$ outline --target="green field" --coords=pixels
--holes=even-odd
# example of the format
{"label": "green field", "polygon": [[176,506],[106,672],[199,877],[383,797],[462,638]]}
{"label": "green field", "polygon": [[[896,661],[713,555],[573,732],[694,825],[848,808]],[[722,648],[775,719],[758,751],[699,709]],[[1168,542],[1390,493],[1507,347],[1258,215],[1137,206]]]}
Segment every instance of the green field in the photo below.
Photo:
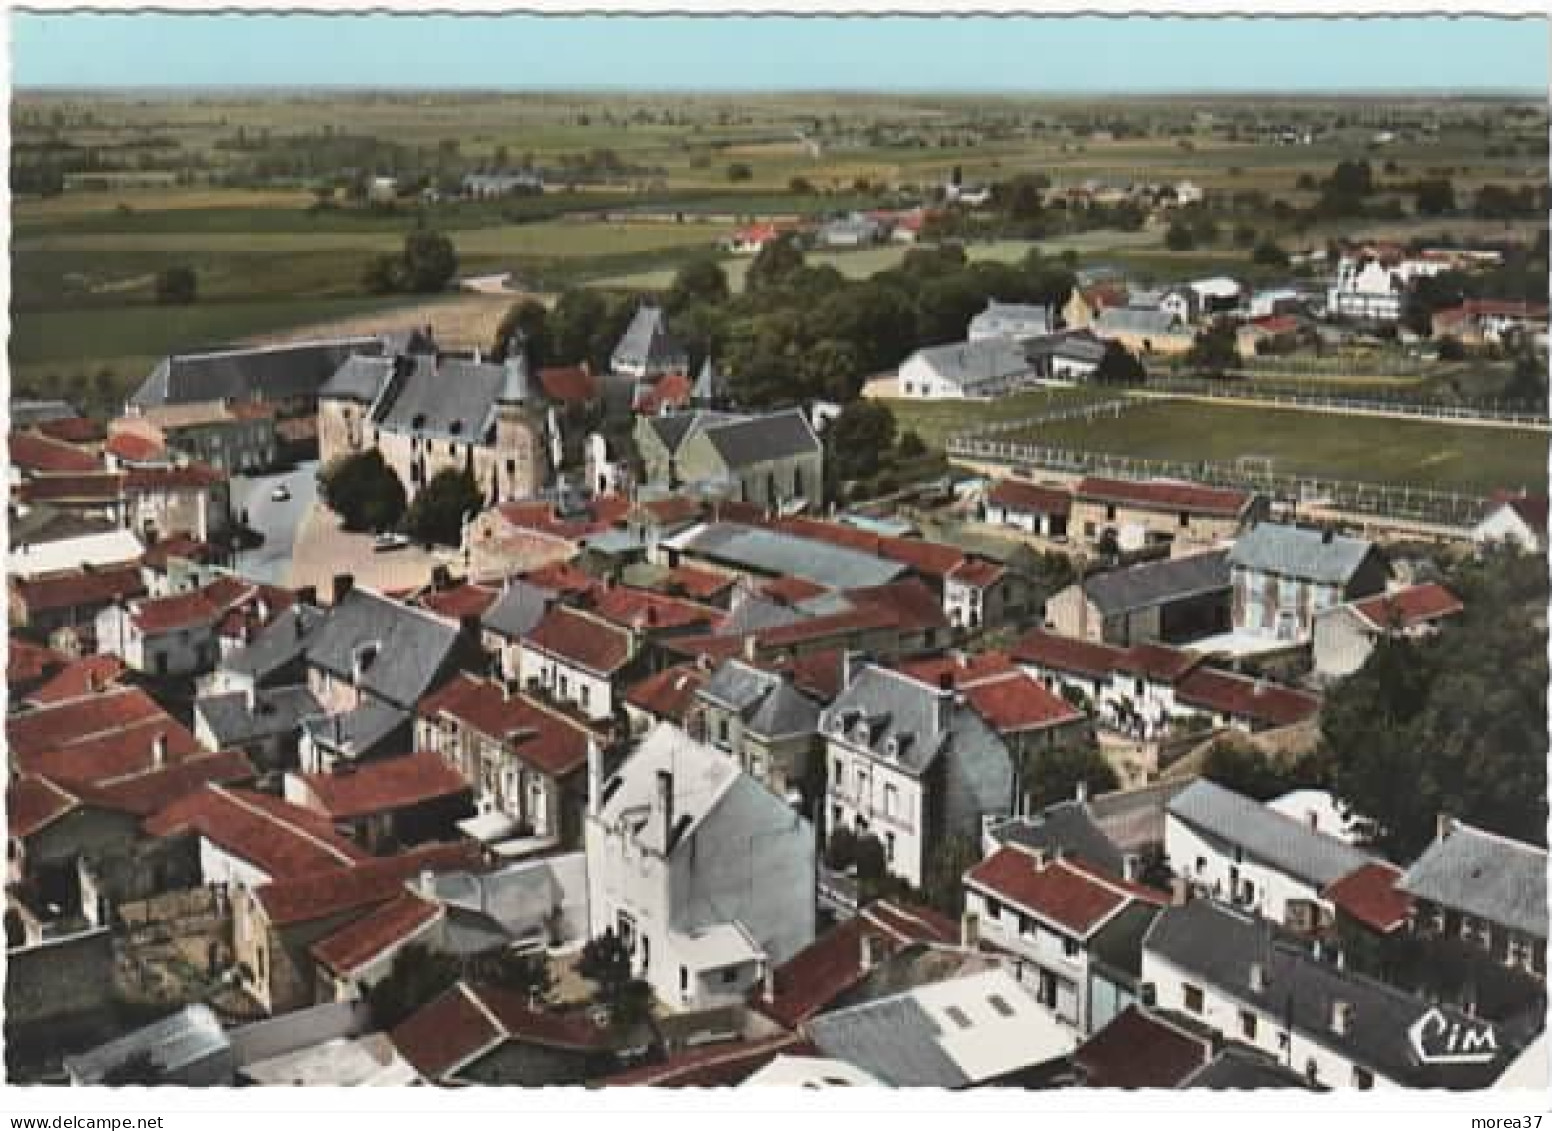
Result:
{"label": "green field", "polygon": [[913,429],[931,447],[940,448],[953,436],[976,426],[991,422],[1038,415],[1071,405],[1113,399],[1118,394],[1089,386],[1055,387],[1021,393],[991,401],[930,401],[890,398],[885,401],[895,416],[898,433]]}
{"label": "green field", "polygon": [[1267,458],[1274,472],[1473,492],[1545,482],[1549,438],[1542,432],[1179,401],[1148,401],[1120,414],[1090,421],[1072,420],[1047,424],[1007,437],[1057,449],[1078,449],[1162,460],[1231,462],[1246,457]]}

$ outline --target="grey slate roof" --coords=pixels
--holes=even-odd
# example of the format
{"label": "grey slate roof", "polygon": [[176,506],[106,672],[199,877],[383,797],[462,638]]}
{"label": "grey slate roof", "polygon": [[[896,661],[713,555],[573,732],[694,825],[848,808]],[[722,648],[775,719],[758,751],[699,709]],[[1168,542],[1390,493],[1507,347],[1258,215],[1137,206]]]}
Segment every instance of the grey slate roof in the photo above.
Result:
{"label": "grey slate roof", "polygon": [[1323,887],[1373,860],[1369,854],[1313,829],[1301,821],[1283,815],[1254,800],[1202,778],[1168,802],[1167,814],[1243,849],[1246,854],[1316,887]]}
{"label": "grey slate roof", "polygon": [[63,419],[75,418],[80,415],[73,405],[62,399],[41,399],[13,398],[9,403],[10,418],[13,426],[22,427]]}
{"label": "grey slate roof", "polygon": [[1076,801],[1066,801],[1051,805],[1035,815],[1007,822],[995,828],[991,835],[1000,843],[1014,843],[1030,848],[1069,853],[1113,875],[1123,875],[1125,853],[1117,847],[1091,817],[1087,806]]}
{"label": "grey slate roof", "polygon": [[942,1049],[939,1039],[941,1030],[931,1015],[909,996],[896,996],[816,1017],[807,1024],[809,1039],[828,1057],[844,1061],[865,1070],[889,1086],[963,1088],[972,1081]]}
{"label": "grey slate roof", "polygon": [[482,616],[482,627],[509,639],[516,640],[531,631],[543,617],[556,595],[552,592],[520,579],[513,579]]}
{"label": "grey slate roof", "polygon": [[752,593],[736,602],[729,615],[714,631],[714,635],[727,636],[736,636],[789,624],[805,619],[805,614],[777,601]]}
{"label": "grey slate roof", "polygon": [[1180,1088],[1198,1088],[1216,1090],[1255,1090],[1273,1088],[1311,1088],[1304,1076],[1272,1060],[1266,1055],[1246,1049],[1229,1047],[1222,1050],[1210,1061],[1181,1082]]}
{"label": "grey slate roof", "polygon": [[296,732],[306,717],[323,714],[323,708],[306,685],[257,690],[254,711],[249,711],[246,693],[238,692],[201,697],[195,701],[195,708],[220,747],[235,746]]}
{"label": "grey slate roof", "polygon": [[1404,874],[1396,886],[1414,896],[1544,940],[1548,938],[1547,850],[1499,836],[1458,822],[1446,837],[1434,841]]}
{"label": "grey slate roof", "polygon": [[711,444],[728,467],[737,469],[794,456],[821,452],[821,444],[800,408],[740,420],[702,425]]}
{"label": "grey slate roof", "polygon": [[302,725],[316,746],[345,753],[356,758],[369,757],[378,746],[412,724],[411,712],[371,699],[364,699],[359,706],[343,714],[309,719]]}
{"label": "grey slate roof", "polygon": [[1052,328],[1052,315],[1049,307],[1034,304],[1002,303],[995,300],[989,300],[986,308],[975,316],[968,325],[972,336],[1030,337],[1050,333]]}
{"label": "grey slate roof", "polygon": [[1238,538],[1231,549],[1229,559],[1231,566],[1321,583],[1343,585],[1351,579],[1373,550],[1373,544],[1366,540],[1342,534],[1273,523],[1261,523]]}
{"label": "grey slate roof", "polygon": [[262,686],[289,665],[305,657],[308,644],[326,616],[321,609],[298,604],[282,612],[249,643],[239,650],[222,659],[219,666],[222,671],[251,677]]}
{"label": "grey slate roof", "polygon": [[350,400],[369,405],[374,401],[393,370],[394,358],[358,354],[347,358],[322,386],[319,391],[320,398]]}
{"label": "grey slate roof", "polygon": [[703,427],[710,427],[722,423],[743,421],[749,418],[740,415],[706,411],[689,412],[643,417],[648,426],[657,436],[659,440],[670,453],[676,453],[693,431]]}
{"label": "grey slate roof", "polygon": [[680,544],[685,551],[734,567],[744,568],[773,577],[794,576],[837,590],[882,585],[906,573],[906,566],[854,550],[762,528],[730,523],[713,523],[689,534]]}
{"label": "grey slate roof", "polygon": [[483,439],[495,423],[496,406],[503,397],[517,396],[519,401],[526,395],[526,376],[508,376],[512,371],[525,370],[521,359],[511,366],[447,356],[421,354],[397,357],[393,374],[371,410],[374,422],[383,429],[474,443]]}
{"label": "grey slate roof", "polygon": [[1227,551],[1212,551],[1206,553],[1139,564],[1091,576],[1083,584],[1085,593],[1104,616],[1217,592],[1227,593],[1232,585]]}
{"label": "grey slate roof", "polygon": [[347,359],[354,354],[381,354],[384,344],[374,336],[246,348],[231,348],[168,356],[157,365],[129,400],[141,408],[225,399],[274,401],[315,395]]}
{"label": "grey slate roof", "polygon": [[757,735],[770,738],[813,732],[817,728],[820,711],[819,705],[794,688],[783,676],[762,670],[736,658],[723,662],[696,695],[701,698],[738,713],[747,729]]}
{"label": "grey slate roof", "polygon": [[[1293,1029],[1314,1042],[1405,1086],[1461,1089],[1486,1087],[1503,1071],[1527,1036],[1508,1025],[1497,1025],[1498,1055],[1488,1066],[1422,1064],[1412,1050],[1407,1031],[1431,1009],[1430,1003],[1396,988],[1313,957],[1291,941],[1276,937],[1272,923],[1245,915],[1207,900],[1195,900],[1161,912],[1145,938],[1144,951],[1172,964],[1197,983],[1211,986],[1278,1019],[1287,1019]],[[1335,1033],[1331,1021],[1337,1001],[1352,1006],[1346,1033]],[[1251,965],[1260,964],[1268,978],[1263,989],[1251,989]],[[1448,1021],[1465,1021],[1460,1012],[1447,1008],[1442,1011]],[[1348,1087],[1350,1080],[1321,1080],[1328,1086]]]}
{"label": "grey slate roof", "polygon": [[896,671],[871,665],[864,667],[820,717],[820,732],[866,750],[876,759],[915,777],[924,774],[940,757],[951,751],[962,754],[991,747],[1007,750],[1001,738],[969,707],[956,704],[953,696]]}
{"label": "grey slate roof", "polygon": [[612,363],[616,368],[625,365],[672,369],[687,367],[688,357],[684,350],[669,333],[664,312],[658,307],[645,304],[639,307],[612,354]]}
{"label": "grey slate roof", "polygon": [[1179,320],[1168,312],[1160,309],[1127,306],[1106,308],[1095,321],[1094,326],[1097,333],[1114,332],[1166,334],[1180,332]]}
{"label": "grey slate roof", "polygon": [[424,610],[413,608],[355,587],[332,607],[306,647],[307,662],[343,679],[352,676],[352,656],[360,645],[377,644],[376,655],[363,674],[363,691],[404,709],[412,710],[420,698],[428,692],[453,655],[459,634],[459,626]]}
{"label": "grey slate roof", "polygon": [[204,1004],[192,1004],[173,1014],[78,1055],[65,1058],[64,1065],[74,1082],[81,1086],[99,1085],[105,1076],[138,1054],[145,1054],[171,1082],[212,1085],[230,1084],[235,1063],[229,1040],[212,1010]]}
{"label": "grey slate roof", "polygon": [[912,358],[925,363],[941,378],[967,389],[987,384],[996,384],[1029,373],[1031,366],[1022,346],[1008,338],[994,337],[979,340],[953,343],[920,349]]}

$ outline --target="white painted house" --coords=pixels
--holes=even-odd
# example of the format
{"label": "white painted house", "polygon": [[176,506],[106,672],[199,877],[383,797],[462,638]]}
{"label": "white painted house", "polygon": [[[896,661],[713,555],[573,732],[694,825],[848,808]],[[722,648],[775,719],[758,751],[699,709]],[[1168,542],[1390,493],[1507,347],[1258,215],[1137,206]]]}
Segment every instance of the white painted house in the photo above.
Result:
{"label": "white painted house", "polygon": [[968,340],[974,342],[992,338],[1001,338],[1017,340],[1043,336],[1051,333],[1054,327],[1051,309],[1047,306],[1013,303],[1003,303],[990,299],[986,308],[970,321],[967,334]]}
{"label": "white painted house", "polygon": [[1333,909],[1320,895],[1327,886],[1374,860],[1370,855],[1315,827],[1203,778],[1169,801],[1166,808],[1165,851],[1171,869],[1195,888],[1250,914],[1263,916],[1275,922],[1317,926],[1333,917]]}
{"label": "white painted house", "polygon": [[611,719],[615,705],[615,677],[627,666],[635,651],[630,631],[570,607],[552,607],[523,638],[518,662],[522,688],[573,707],[592,721]]}
{"label": "white painted house", "polygon": [[612,932],[626,942],[636,974],[650,983],[660,1001],[675,1011],[741,1003],[769,969],[792,957],[815,937],[815,846],[812,825],[723,755],[668,723],[659,723],[614,774],[605,779],[597,746],[590,751],[588,812],[585,823],[590,936]]}
{"label": "white painted house", "polygon": [[1517,545],[1524,550],[1540,554],[1546,551],[1548,504],[1547,494],[1525,494],[1501,497],[1484,517],[1471,531],[1473,544],[1484,546],[1496,543]]}
{"label": "white painted house", "polygon": [[898,371],[898,387],[902,396],[909,399],[989,399],[1026,387],[1034,382],[1037,372],[1022,346],[1009,338],[998,336],[979,340],[928,347],[918,350],[901,364]]}

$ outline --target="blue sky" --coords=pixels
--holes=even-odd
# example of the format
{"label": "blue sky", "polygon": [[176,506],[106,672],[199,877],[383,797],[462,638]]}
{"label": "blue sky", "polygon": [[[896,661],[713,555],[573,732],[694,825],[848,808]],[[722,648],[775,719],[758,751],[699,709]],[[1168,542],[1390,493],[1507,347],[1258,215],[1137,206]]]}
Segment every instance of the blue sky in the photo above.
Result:
{"label": "blue sky", "polygon": [[336,85],[382,87],[517,88],[996,90],[1048,92],[1548,89],[1547,22],[1485,18],[1402,17],[1364,20],[1033,17],[704,17],[308,15],[17,13],[13,25],[13,81],[19,86],[253,86]]}

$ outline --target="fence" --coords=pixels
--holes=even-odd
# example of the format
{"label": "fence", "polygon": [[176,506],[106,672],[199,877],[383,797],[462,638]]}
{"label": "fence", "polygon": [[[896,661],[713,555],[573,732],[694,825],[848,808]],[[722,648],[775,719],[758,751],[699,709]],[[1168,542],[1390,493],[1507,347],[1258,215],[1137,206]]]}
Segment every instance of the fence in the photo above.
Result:
{"label": "fence", "polygon": [[1256,492],[1286,503],[1321,505],[1350,512],[1439,525],[1463,532],[1476,523],[1486,510],[1486,500],[1479,496],[1402,485],[1341,480],[1277,473],[1263,468],[1208,461],[1182,462],[1126,456],[1078,449],[1054,449],[1031,444],[985,438],[980,435],[964,435],[950,440],[947,449],[951,457],[1040,467],[1058,472],[1082,475],[1095,474],[1127,478],[1169,478]]}
{"label": "fence", "polygon": [[1413,393],[1376,390],[1359,397],[1333,395],[1328,392],[1274,386],[1258,381],[1235,381],[1227,382],[1173,376],[1151,379],[1139,393],[1177,394],[1226,401],[1254,401],[1267,406],[1410,417],[1439,421],[1517,426],[1552,431],[1552,420],[1546,411],[1516,402],[1495,401],[1448,404]]}

